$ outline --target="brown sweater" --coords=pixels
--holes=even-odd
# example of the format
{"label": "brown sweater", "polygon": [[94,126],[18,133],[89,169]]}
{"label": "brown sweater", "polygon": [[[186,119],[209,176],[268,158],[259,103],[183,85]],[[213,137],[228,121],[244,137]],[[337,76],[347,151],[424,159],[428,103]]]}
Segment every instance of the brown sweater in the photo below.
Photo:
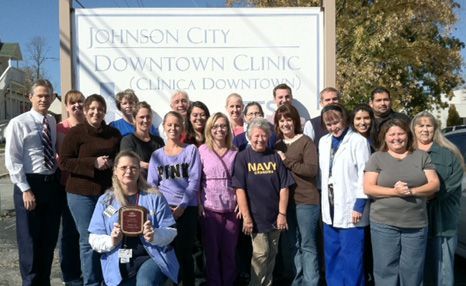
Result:
{"label": "brown sweater", "polygon": [[82,195],[101,195],[105,190],[111,186],[112,168],[104,170],[98,170],[93,166],[97,157],[107,155],[113,160],[118,152],[121,136],[118,130],[103,123],[99,129],[94,128],[86,122],[70,129],[69,133],[65,137],[62,145],[60,155],[60,165],[62,169],[69,172],[70,176],[66,184],[66,191],[70,193]]}
{"label": "brown sweater", "polygon": [[293,196],[296,204],[320,204],[320,195],[316,187],[316,177],[318,173],[318,160],[316,147],[312,140],[304,134],[303,136],[298,139],[289,145],[285,144],[283,140],[278,141],[275,146],[276,150],[282,151],[286,155],[286,159],[283,162],[286,167],[291,171],[296,184],[296,185],[289,190],[293,192]]}

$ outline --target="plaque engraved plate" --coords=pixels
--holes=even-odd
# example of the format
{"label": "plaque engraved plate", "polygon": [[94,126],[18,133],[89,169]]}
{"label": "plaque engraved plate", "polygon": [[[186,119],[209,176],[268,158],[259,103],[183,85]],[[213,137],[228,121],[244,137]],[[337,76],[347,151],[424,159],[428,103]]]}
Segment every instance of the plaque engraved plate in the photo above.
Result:
{"label": "plaque engraved plate", "polygon": [[144,223],[147,219],[147,209],[143,207],[139,206],[126,206],[119,209],[119,221],[121,228],[121,230],[124,235],[133,237],[141,235],[143,232],[143,227]]}

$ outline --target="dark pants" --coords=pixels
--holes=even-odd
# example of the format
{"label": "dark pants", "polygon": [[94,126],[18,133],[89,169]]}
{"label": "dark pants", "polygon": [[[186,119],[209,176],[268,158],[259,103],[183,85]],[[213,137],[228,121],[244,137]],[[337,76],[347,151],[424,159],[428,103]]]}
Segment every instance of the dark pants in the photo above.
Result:
{"label": "dark pants", "polygon": [[182,216],[176,219],[177,235],[174,241],[175,248],[175,252],[180,265],[179,281],[182,282],[183,286],[195,286],[194,263],[192,253],[195,237],[196,239],[198,208],[194,206],[188,206],[185,210]]}
{"label": "dark pants", "polygon": [[273,276],[274,285],[291,285],[292,282],[297,273],[295,264],[294,259],[298,250],[297,247],[296,231],[297,227],[296,206],[294,201],[290,200],[287,210],[287,223],[289,227],[287,231],[280,232],[279,246],[278,244],[278,251],[275,262],[274,277]]}
{"label": "dark pants", "polygon": [[[62,199],[63,209],[61,218],[62,218],[61,224],[62,226],[61,232],[60,249],[60,265],[62,273],[62,278],[64,282],[76,282],[81,280],[81,267],[79,243],[79,234],[76,228],[74,220],[69,209],[66,195],[64,195]],[[62,192],[65,194],[65,190],[64,186],[60,186]]]}
{"label": "dark pants", "polygon": [[45,286],[50,285],[50,276],[54,250],[58,236],[61,208],[60,199],[65,195],[60,192],[59,185],[55,176],[32,175],[27,175],[27,180],[35,197],[36,203],[35,209],[31,211],[25,210],[23,199],[23,194],[19,188],[15,185],[14,190],[14,202],[16,213],[16,225],[20,270],[24,286],[29,285],[36,285]]}

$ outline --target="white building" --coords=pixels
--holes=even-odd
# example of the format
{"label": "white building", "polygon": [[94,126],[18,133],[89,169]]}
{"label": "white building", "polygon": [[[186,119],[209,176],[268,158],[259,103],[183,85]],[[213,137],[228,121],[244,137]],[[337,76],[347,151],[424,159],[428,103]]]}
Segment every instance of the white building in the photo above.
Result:
{"label": "white building", "polygon": [[18,61],[23,59],[20,49],[19,44],[15,43],[4,43],[0,42],[0,141],[3,141],[3,131],[10,119],[30,109],[31,105],[27,95],[26,88],[24,84],[25,80],[25,75],[23,71],[18,68]]}
{"label": "white building", "polygon": [[463,120],[463,124],[466,124],[466,88],[462,88],[464,89],[459,89],[454,91],[454,97],[450,100],[444,95],[442,95],[442,102],[444,102],[448,103],[448,107],[447,107],[443,109],[436,109],[433,113],[441,122],[441,128],[445,128],[448,116],[448,113],[450,105],[455,105],[456,109],[459,114],[459,115]]}

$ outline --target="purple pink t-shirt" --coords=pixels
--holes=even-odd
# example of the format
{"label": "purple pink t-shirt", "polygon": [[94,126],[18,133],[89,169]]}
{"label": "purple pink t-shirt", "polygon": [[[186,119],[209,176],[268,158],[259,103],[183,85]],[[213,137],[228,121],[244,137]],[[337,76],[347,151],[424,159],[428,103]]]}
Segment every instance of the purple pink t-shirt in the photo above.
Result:
{"label": "purple pink t-shirt", "polygon": [[235,158],[238,152],[233,150],[228,150],[223,156],[219,156],[215,151],[210,149],[205,143],[199,147],[199,152],[202,165],[201,190],[201,203],[206,209],[218,212],[233,212],[236,206],[236,198],[235,191],[232,186],[232,176]]}
{"label": "purple pink t-shirt", "polygon": [[198,205],[198,194],[200,185],[201,169],[201,165],[198,151],[196,146],[189,144],[179,154],[172,156],[167,155],[164,148],[157,149],[152,155],[149,164],[148,177],[147,179],[148,183],[159,188],[159,189],[165,197],[169,205],[184,207]]}

